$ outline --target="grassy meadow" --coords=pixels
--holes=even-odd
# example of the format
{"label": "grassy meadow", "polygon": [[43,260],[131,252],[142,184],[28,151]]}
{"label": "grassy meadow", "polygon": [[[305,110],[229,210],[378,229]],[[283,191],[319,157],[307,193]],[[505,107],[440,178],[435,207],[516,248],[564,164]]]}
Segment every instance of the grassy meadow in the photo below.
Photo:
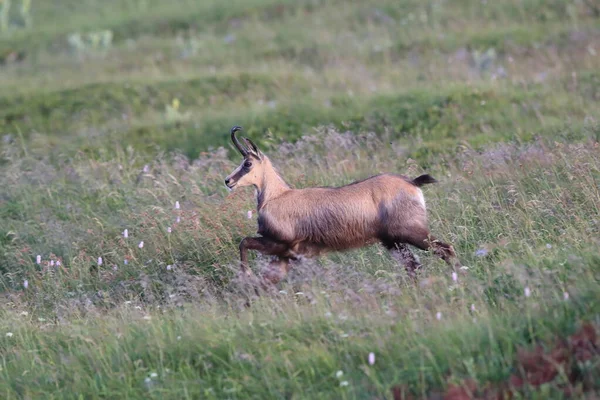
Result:
{"label": "grassy meadow", "polygon": [[[0,11],[0,398],[7,399],[589,399],[600,397],[600,208],[600,6],[592,0],[356,0],[201,0],[67,0],[39,1],[3,0]],[[382,247],[375,246],[297,263],[284,281],[259,296],[238,277],[238,243],[257,232],[253,189],[228,192],[222,181],[242,160],[229,141],[229,128],[240,124],[293,187],[341,185],[379,173],[432,174],[439,182],[424,188],[432,233],[454,245],[464,268],[455,272],[434,256],[415,249],[424,266],[415,284]],[[256,254],[251,265],[258,274],[268,260]]]}

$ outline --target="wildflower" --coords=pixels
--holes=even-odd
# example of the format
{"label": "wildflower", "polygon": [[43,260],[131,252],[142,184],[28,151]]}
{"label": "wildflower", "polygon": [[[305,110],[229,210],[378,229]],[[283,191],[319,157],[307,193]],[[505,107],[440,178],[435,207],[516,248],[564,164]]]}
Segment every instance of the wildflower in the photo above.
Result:
{"label": "wildflower", "polygon": [[328,318],[332,317],[332,313],[331,312],[327,312],[323,315],[326,315],[324,316]]}
{"label": "wildflower", "polygon": [[144,173],[148,173],[149,171],[149,167],[146,163],[146,165],[144,165],[143,170]]}
{"label": "wildflower", "polygon": [[370,352],[368,356],[368,361],[369,365],[374,365],[375,361],[375,354],[372,352]]}
{"label": "wildflower", "polygon": [[37,255],[36,258],[36,262],[38,265],[41,264],[41,255]]}
{"label": "wildflower", "polygon": [[128,229],[125,229],[123,232],[123,236],[124,238],[128,238]]}
{"label": "wildflower", "polygon": [[26,290],[28,287],[28,280],[24,280],[23,285],[23,286]]}
{"label": "wildflower", "polygon": [[178,223],[182,222],[181,221],[181,220],[180,216],[177,216],[176,221]]}
{"label": "wildflower", "polygon": [[119,270],[118,269],[118,268],[115,264],[113,267],[114,272],[115,271]]}
{"label": "wildflower", "polygon": [[488,250],[485,248],[480,248],[475,252],[475,256],[479,257],[483,257],[487,255],[488,254]]}
{"label": "wildflower", "polygon": [[341,381],[340,384],[341,387],[344,387],[349,385],[348,381]]}
{"label": "wildflower", "polygon": [[553,246],[549,243],[547,243],[546,246],[547,249],[551,249],[552,247]]}
{"label": "wildflower", "polygon": [[177,336],[177,339],[178,341],[181,340],[181,336]]}
{"label": "wildflower", "polygon": [[168,227],[167,230],[168,233],[171,233],[172,232],[172,228],[170,227]]}
{"label": "wildflower", "polygon": [[342,370],[338,370],[336,373],[336,378],[339,378],[343,376],[343,372]]}
{"label": "wildflower", "polygon": [[53,260],[50,261],[50,266],[54,266],[55,265],[55,261]]}
{"label": "wildflower", "polygon": [[475,305],[473,304],[472,303],[470,308],[473,313],[475,310]]}
{"label": "wildflower", "polygon": [[563,297],[565,301],[569,300],[569,294],[568,292],[564,292],[563,295]]}
{"label": "wildflower", "polygon": [[13,333],[11,332],[7,332],[6,335],[6,337],[13,337]]}
{"label": "wildflower", "polygon": [[58,260],[57,259],[56,264],[57,267],[61,266],[61,264],[60,260]]}
{"label": "wildflower", "polygon": [[436,314],[436,318],[437,320],[441,320],[442,318],[442,314],[441,312],[437,312]]}
{"label": "wildflower", "polygon": [[140,241],[140,242],[138,246],[141,250],[142,249],[144,245],[144,241]]}
{"label": "wildflower", "polygon": [[147,385],[148,384],[151,383],[151,379],[150,377],[146,377],[144,381]]}
{"label": "wildflower", "polygon": [[180,205],[179,201],[176,201],[175,204],[175,209],[180,209]]}
{"label": "wildflower", "polygon": [[159,375],[155,372],[152,372],[150,375],[150,378],[155,378]]}
{"label": "wildflower", "polygon": [[166,269],[169,271],[172,270],[172,265],[167,265]]}
{"label": "wildflower", "polygon": [[142,318],[146,320],[151,320],[151,316],[147,315],[146,315]]}
{"label": "wildflower", "polygon": [[103,262],[102,257],[98,257],[97,263],[99,267],[100,266],[104,263]]}
{"label": "wildflower", "polygon": [[252,218],[252,212],[253,211],[249,210],[247,212],[247,218],[250,219]]}
{"label": "wildflower", "polygon": [[128,265],[128,260],[126,259],[124,259],[124,264],[127,265]]}
{"label": "wildflower", "polygon": [[456,272],[452,272],[452,280],[455,282],[459,281],[458,280],[458,276]]}
{"label": "wildflower", "polygon": [[524,292],[525,297],[530,297],[531,293],[531,291],[529,287],[525,287]]}

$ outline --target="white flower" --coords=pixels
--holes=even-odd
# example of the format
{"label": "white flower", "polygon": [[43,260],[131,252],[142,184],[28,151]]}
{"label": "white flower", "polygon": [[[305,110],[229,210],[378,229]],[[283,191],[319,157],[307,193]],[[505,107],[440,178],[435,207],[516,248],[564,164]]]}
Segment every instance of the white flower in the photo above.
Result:
{"label": "white flower", "polygon": [[177,336],[177,339],[178,341],[181,340],[181,336]]}
{"label": "white flower", "polygon": [[37,255],[36,258],[36,262],[38,265],[41,264],[41,255]]}
{"label": "white flower", "polygon": [[147,315],[146,315],[142,318],[145,320],[151,320],[151,316]]}
{"label": "white flower", "polygon": [[348,381],[341,381],[340,384],[341,387],[344,387],[349,385]]}
{"label": "white flower", "polygon": [[339,378],[343,376],[343,371],[339,370],[336,373],[336,378]]}
{"label": "white flower", "polygon": [[151,383],[151,379],[150,377],[146,377],[144,381],[147,385],[148,384]]}
{"label": "white flower", "polygon": [[546,246],[547,249],[551,249],[552,247],[553,246],[549,243],[547,243]]}
{"label": "white flower", "polygon": [[180,205],[179,201],[176,201],[175,204],[175,209],[180,209]]}
{"label": "white flower", "polygon": [[437,320],[441,320],[442,318],[442,314],[441,312],[437,312],[436,314],[436,318]]}
{"label": "white flower", "polygon": [[167,265],[166,269],[169,271],[172,270],[172,265]]}
{"label": "white flower", "polygon": [[103,262],[102,257],[98,257],[97,263],[99,267],[100,266],[104,263]]}
{"label": "white flower", "polygon": [[150,378],[154,378],[158,377],[158,374],[156,372],[153,372],[150,374]]}
{"label": "white flower", "polygon": [[148,173],[149,171],[149,167],[146,163],[146,165],[144,165],[143,170],[144,173]]}
{"label": "white flower", "polygon": [[564,292],[563,295],[563,297],[565,301],[569,300],[569,294],[568,292]]}
{"label": "white flower", "polygon": [[28,280],[24,280],[23,285],[23,286],[26,290],[28,287]]}
{"label": "white flower", "polygon": [[529,287],[525,287],[524,292],[525,297],[530,297],[531,293],[531,291]]}
{"label": "white flower", "polygon": [[471,311],[473,311],[474,313],[475,309],[475,305],[473,304],[471,304]]}
{"label": "white flower", "polygon": [[125,266],[126,265],[128,265],[128,261],[126,258],[124,261]]}
{"label": "white flower", "polygon": [[50,266],[54,266],[55,265],[55,261],[53,260],[50,261]]}
{"label": "white flower", "polygon": [[123,236],[124,238],[128,238],[128,229],[125,229],[123,232]]}
{"label": "white flower", "polygon": [[114,272],[115,271],[119,270],[118,269],[118,268],[115,264],[113,267]]}
{"label": "white flower", "polygon": [[172,228],[170,227],[168,227],[167,230],[168,233],[171,233],[172,232]]}
{"label": "white flower", "polygon": [[13,337],[13,333],[11,332],[7,332],[6,335],[6,337]]}
{"label": "white flower", "polygon": [[452,279],[455,283],[456,282],[458,281],[458,274],[456,272],[452,272]]}
{"label": "white flower", "polygon": [[177,216],[176,221],[178,223],[182,222],[181,221],[181,220],[180,216]]}
{"label": "white flower", "polygon": [[57,259],[56,264],[57,268],[59,266],[61,266],[61,262],[58,260]]}
{"label": "white flower", "polygon": [[372,352],[370,352],[368,356],[368,361],[369,365],[374,365],[375,361],[375,354]]}
{"label": "white flower", "polygon": [[250,219],[252,218],[252,212],[253,211],[249,210],[247,212],[247,218]]}
{"label": "white flower", "polygon": [[144,241],[140,241],[139,245],[138,246],[141,250],[144,246]]}

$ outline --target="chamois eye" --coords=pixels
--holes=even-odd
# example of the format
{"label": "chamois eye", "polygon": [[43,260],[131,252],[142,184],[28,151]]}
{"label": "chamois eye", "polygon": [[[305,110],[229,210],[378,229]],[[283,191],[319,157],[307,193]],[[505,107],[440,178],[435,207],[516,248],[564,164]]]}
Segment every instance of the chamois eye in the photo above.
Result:
{"label": "chamois eye", "polygon": [[249,169],[252,167],[252,163],[250,161],[246,161],[244,164],[244,168]]}

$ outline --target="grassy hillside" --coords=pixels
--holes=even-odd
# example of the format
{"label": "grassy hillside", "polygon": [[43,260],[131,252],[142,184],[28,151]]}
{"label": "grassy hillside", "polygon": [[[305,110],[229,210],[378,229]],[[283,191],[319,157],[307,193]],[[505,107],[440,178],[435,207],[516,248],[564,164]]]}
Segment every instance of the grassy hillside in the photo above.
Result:
{"label": "grassy hillside", "polygon": [[[32,2],[25,14],[15,0],[0,24],[0,390],[1,398],[239,398],[376,399],[445,398],[592,398],[600,393],[599,342],[595,332],[600,326],[600,142],[600,9],[591,0],[417,1],[360,0],[245,1],[137,0]],[[293,186],[340,185],[381,172],[430,173],[440,181],[424,189],[433,233],[453,244],[465,268],[456,275],[434,256],[417,250],[424,266],[416,285],[384,250],[376,246],[296,264],[286,280],[259,297],[236,276],[239,240],[257,231],[252,189],[227,192],[222,181],[242,160],[229,143],[229,128],[241,124]],[[259,273],[267,259],[257,255],[251,267]]]}

